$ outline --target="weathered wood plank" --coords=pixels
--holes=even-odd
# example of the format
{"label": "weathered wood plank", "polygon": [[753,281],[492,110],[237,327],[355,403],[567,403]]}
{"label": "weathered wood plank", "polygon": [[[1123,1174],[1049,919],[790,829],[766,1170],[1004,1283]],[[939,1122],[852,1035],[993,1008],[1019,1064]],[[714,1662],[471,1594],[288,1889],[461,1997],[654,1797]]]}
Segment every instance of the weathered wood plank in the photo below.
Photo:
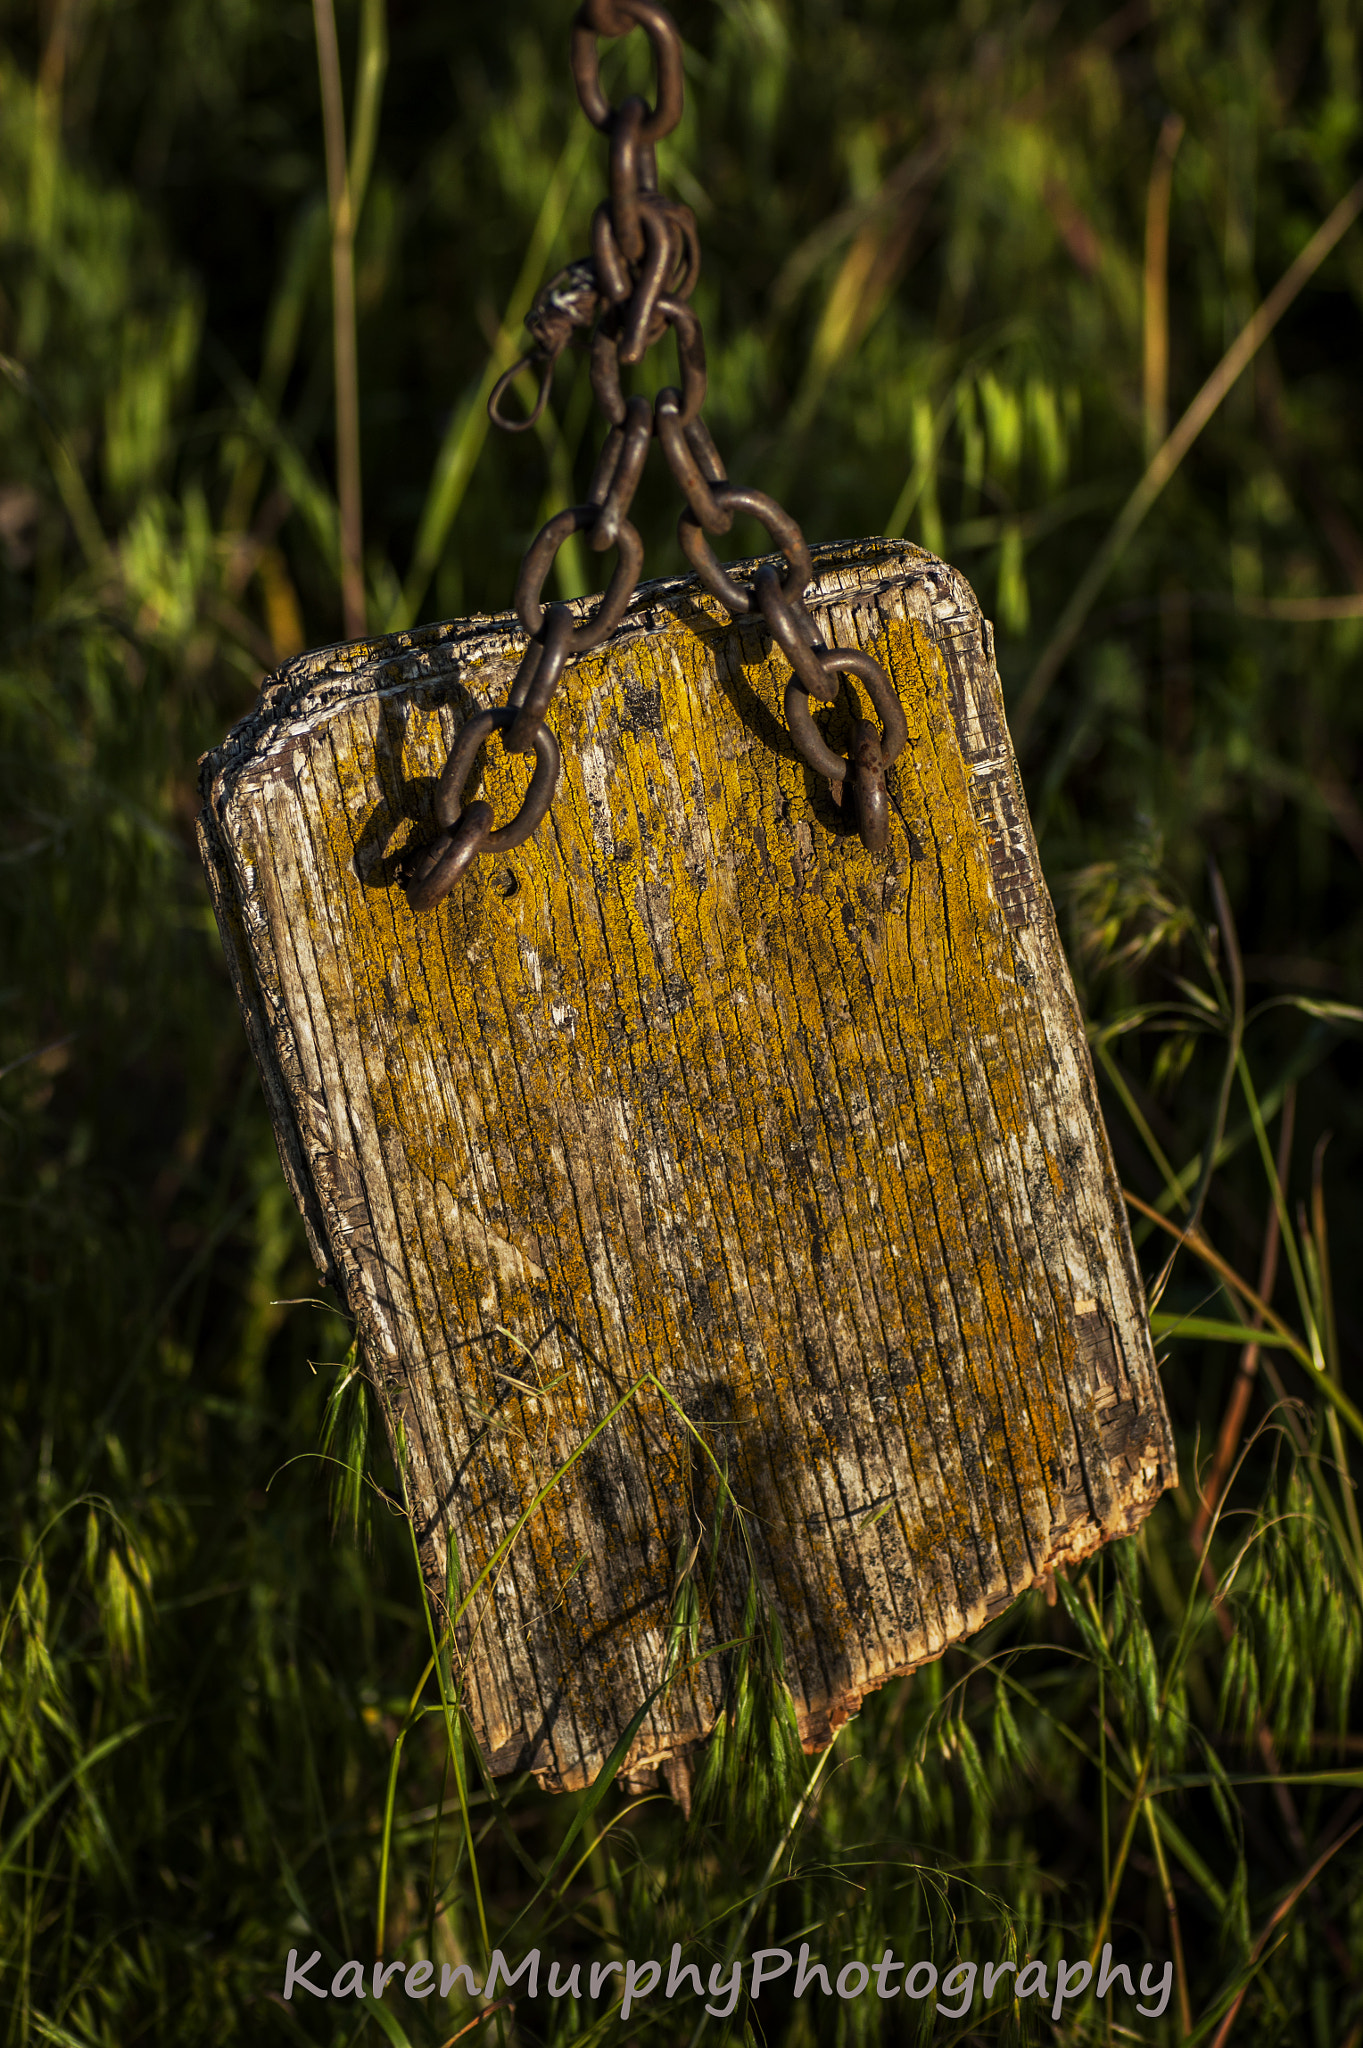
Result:
{"label": "weathered wood plank", "polygon": [[[796,759],[778,713],[787,667],[752,624],[737,627],[688,579],[642,587],[617,640],[573,669],[553,708],[566,768],[550,818],[530,844],[473,872],[438,910],[414,920],[393,875],[403,845],[428,832],[435,777],[464,718],[503,696],[524,638],[511,617],[465,621],[299,658],[204,766],[201,840],[226,948],[290,1179],[320,1264],[356,1315],[392,1430],[402,1429],[432,1597],[442,1597],[449,1540],[469,1584],[537,1490],[559,1474],[462,1640],[474,1728],[494,1769],[530,1766],[551,1786],[584,1783],[660,1680],[681,1557],[708,1528],[723,1464],[747,1528],[718,1562],[702,1646],[734,1635],[752,1571],[781,1622],[803,1739],[817,1745],[876,1686],[980,1626],[1039,1576],[1135,1526],[1176,1473],[1139,1287],[1079,1016],[1020,792],[986,623],[956,572],[908,545],[868,542],[818,550],[811,608],[829,639],[876,652],[902,693],[911,740],[890,778],[895,821],[887,857],[841,834],[831,796]],[[684,1750],[712,1726],[723,1700],[723,1659],[707,1659],[657,1697],[633,1753],[640,1768]],[[483,782],[500,818],[514,811],[528,771],[495,750]],[[564,1469],[600,1419],[645,1370],[652,1376],[586,1455]]]}

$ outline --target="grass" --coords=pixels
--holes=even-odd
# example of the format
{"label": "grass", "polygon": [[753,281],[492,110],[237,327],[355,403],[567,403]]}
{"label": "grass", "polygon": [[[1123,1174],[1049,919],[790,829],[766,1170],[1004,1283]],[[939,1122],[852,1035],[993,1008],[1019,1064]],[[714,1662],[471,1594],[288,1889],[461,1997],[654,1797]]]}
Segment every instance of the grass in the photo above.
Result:
{"label": "grass", "polygon": [[[192,843],[194,767],[284,656],[352,627],[502,608],[537,521],[583,487],[596,447],[583,369],[569,357],[539,436],[487,446],[483,404],[540,280],[585,246],[602,164],[567,80],[564,9],[536,0],[498,14],[349,0],[328,1],[0,0],[0,446],[0,1202],[0,1517],[0,2030],[6,2043],[447,2042],[477,2016],[470,1999],[282,2000],[286,1956],[466,1964],[481,1985],[493,1951],[580,1966],[582,1997],[507,1997],[468,2041],[1233,2041],[1355,2048],[1363,2041],[1360,1414],[1363,923],[1359,660],[1363,650],[1363,229],[1319,239],[1358,188],[1359,29],[1347,4],[903,8],[770,0],[687,6],[688,110],[660,173],[700,216],[713,427],[733,475],[783,496],[813,538],[903,531],[960,563],[992,618],[1045,866],[1065,924],[1152,1305],[1184,1480],[1141,1531],[867,1706],[818,1760],[792,1746],[779,1643],[754,1591],[691,1815],[614,1780],[559,1800],[485,1775],[461,1725],[459,1661],[422,1596],[404,1503],[345,1318],[318,1295],[227,983]],[[795,1964],[752,1992],[748,1956],[802,1945],[831,1972],[884,1955],[981,1966],[973,2000],[794,1994]],[[1171,1972],[1160,2015],[1087,1993],[1052,2009],[1059,1965],[1101,1960]],[[668,485],[650,473],[638,501],[652,568],[680,569]],[[721,1988],[746,1964],[734,2008],[664,1989],[673,1943]],[[1046,1967],[1049,1997],[983,1994],[984,1964]],[[677,1658],[693,1654],[700,1556],[678,1562]],[[622,2018],[625,1962],[665,1967]],[[642,53],[620,51],[612,84],[646,86]],[[559,558],[563,595],[585,587],[584,550]],[[451,1578],[446,1613],[480,1596]]]}

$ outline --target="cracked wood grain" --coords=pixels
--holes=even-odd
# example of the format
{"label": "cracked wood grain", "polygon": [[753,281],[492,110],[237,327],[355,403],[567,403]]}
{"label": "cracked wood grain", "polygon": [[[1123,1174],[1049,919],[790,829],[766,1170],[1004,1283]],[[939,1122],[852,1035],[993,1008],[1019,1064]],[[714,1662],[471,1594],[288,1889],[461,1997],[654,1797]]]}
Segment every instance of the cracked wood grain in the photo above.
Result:
{"label": "cracked wood grain", "polygon": [[[877,859],[844,833],[831,794],[795,757],[778,711],[788,668],[750,621],[735,625],[689,578],[643,586],[613,642],[572,669],[553,707],[566,767],[554,807],[535,839],[499,861],[483,860],[438,909],[414,920],[394,877],[402,847],[429,831],[435,779],[465,717],[503,697],[524,638],[512,617],[456,622],[297,658],[267,684],[259,706],[203,764],[201,843],[230,968],[313,1255],[355,1316],[394,1444],[401,1442],[432,1601],[443,1602],[448,1545],[470,1585],[541,1487],[550,1489],[462,1627],[459,1646],[473,1728],[493,1769],[531,1768],[550,1787],[584,1784],[652,1694],[630,1761],[639,1772],[688,1752],[722,1711],[725,1658],[700,1658],[660,1691],[681,1558],[708,1588],[700,1650],[736,1634],[752,1573],[780,1622],[803,1740],[816,1747],[879,1685],[982,1626],[1038,1578],[1136,1527],[1176,1471],[1137,1274],[1078,1012],[1017,777],[987,625],[958,574],[909,545],[869,541],[816,550],[811,608],[828,639],[874,651],[902,694],[911,740],[891,774],[892,847]],[[482,773],[498,818],[512,815],[529,770],[493,750]],[[736,1502],[717,1559],[704,1554],[722,1471]],[[616,1422],[575,1460],[602,1415],[634,1387]]]}

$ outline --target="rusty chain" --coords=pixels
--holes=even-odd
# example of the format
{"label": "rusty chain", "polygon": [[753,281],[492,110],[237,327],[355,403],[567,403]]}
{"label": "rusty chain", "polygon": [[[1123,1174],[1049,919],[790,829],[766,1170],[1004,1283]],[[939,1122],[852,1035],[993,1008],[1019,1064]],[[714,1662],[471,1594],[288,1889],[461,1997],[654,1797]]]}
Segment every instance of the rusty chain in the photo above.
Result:
{"label": "rusty chain", "polygon": [[[532,836],[549,808],[560,775],[561,750],[544,717],[570,658],[599,647],[620,623],[638,584],[644,545],[627,515],[655,436],[686,502],[678,523],[678,541],[701,582],[735,618],[758,615],[792,667],[783,708],[795,749],[812,770],[836,786],[865,846],[879,853],[889,841],[885,772],[907,740],[905,716],[884,667],[863,650],[824,646],[802,600],[814,574],[801,528],[772,497],[730,481],[700,413],[706,394],[705,339],[689,300],[699,275],[700,253],[694,214],[658,192],[655,144],[678,125],[683,105],[682,44],[672,17],[657,0],[583,0],[571,24],[571,65],[582,109],[609,141],[609,195],[592,216],[590,256],[571,263],[545,286],[525,320],[534,348],[499,379],[488,402],[491,421],[509,432],[529,430],[543,414],[558,357],[576,333],[590,334],[591,389],[610,426],[584,502],[548,520],[524,556],[514,606],[529,640],[503,709],[478,711],[462,728],[440,777],[436,799],[437,836],[404,862],[401,876],[411,908],[420,912],[439,902],[480,853],[506,852]],[[578,624],[565,603],[543,603],[542,592],[560,546],[577,531],[595,551],[616,550],[616,565],[604,597],[590,618]],[[478,751],[495,730],[507,752],[536,755],[536,766],[519,812],[509,824],[495,828],[490,804],[461,800]],[[599,80],[597,40],[623,36],[638,25],[649,35],[657,72],[656,104],[633,95],[612,108]],[[783,573],[764,563],[747,585],[739,582],[717,561],[707,536],[725,534],[740,510],[758,518],[786,559]],[[855,715],[848,758],[834,753],[813,722],[809,699],[835,703],[850,676],[866,686],[880,725]],[[625,399],[620,379],[670,327],[675,334],[682,386]],[[520,421],[503,416],[501,399],[527,366],[540,372],[534,409]]]}

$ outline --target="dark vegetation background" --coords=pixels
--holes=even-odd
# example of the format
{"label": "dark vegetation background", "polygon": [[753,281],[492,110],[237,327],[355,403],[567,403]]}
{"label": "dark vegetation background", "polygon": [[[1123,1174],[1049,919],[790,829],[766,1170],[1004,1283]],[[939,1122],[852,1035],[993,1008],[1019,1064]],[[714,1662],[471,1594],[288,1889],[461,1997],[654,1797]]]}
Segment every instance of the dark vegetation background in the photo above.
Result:
{"label": "dark vegetation background", "polygon": [[[709,1961],[802,1936],[826,1954],[1086,1955],[1109,1924],[1119,1957],[1177,1961],[1177,1991],[1158,2022],[1084,2001],[1054,2023],[1040,2001],[936,2025],[936,2039],[1363,2041],[1357,1674],[1363,1629],[1357,1412],[1363,1264],[1363,808],[1363,227],[1353,226],[1303,290],[1121,554],[1021,749],[1030,802],[1090,1019],[1125,1183],[1176,1226],[1199,1204],[1216,1254],[1257,1287],[1285,1113],[1294,1115],[1273,1303],[1300,1346],[1264,1352],[1244,1427],[1255,1435],[1201,1576],[1190,1532],[1235,1375],[1244,1292],[1185,1247],[1157,1303],[1184,1480],[1140,1537],[866,1708],[804,1799],[805,1766],[779,1751],[779,1688],[736,1666],[733,1729],[694,1818],[609,1791],[543,1885],[579,1803],[485,1784],[418,1684],[429,1644],[406,1531],[337,1308],[319,1306],[222,962],[192,841],[196,760],[252,702],[263,671],[341,631],[328,218],[313,11],[294,0],[0,0],[0,1403],[0,2029],[6,2042],[447,2041],[472,2015],[461,2005],[281,2003],[284,1951],[387,1955],[484,1962],[485,1939],[587,1957],[660,1955],[685,1938]],[[734,475],[783,496],[813,539],[905,531],[963,566],[996,624],[1002,678],[1015,707],[1061,611],[1168,426],[1361,169],[1359,9],[1349,0],[956,0],[677,0],[690,51],[685,125],[661,150],[662,178],[700,217],[713,429]],[[363,75],[382,93],[356,248],[368,624],[503,608],[538,521],[582,491],[598,438],[574,358],[541,434],[483,445],[481,397],[541,279],[583,248],[604,165],[567,75],[567,4],[337,0],[352,130]],[[775,1990],[712,2038],[887,2041],[935,2024],[930,2007],[789,2004]],[[604,2007],[520,2003],[503,2039],[689,2039],[693,2015],[654,2001],[623,2028]],[[653,572],[679,569],[669,489],[655,469],[640,502]],[[1151,1284],[1178,1240],[1138,1219]],[[628,49],[609,75],[645,82],[645,53]],[[588,558],[564,551],[563,589],[582,589]]]}

